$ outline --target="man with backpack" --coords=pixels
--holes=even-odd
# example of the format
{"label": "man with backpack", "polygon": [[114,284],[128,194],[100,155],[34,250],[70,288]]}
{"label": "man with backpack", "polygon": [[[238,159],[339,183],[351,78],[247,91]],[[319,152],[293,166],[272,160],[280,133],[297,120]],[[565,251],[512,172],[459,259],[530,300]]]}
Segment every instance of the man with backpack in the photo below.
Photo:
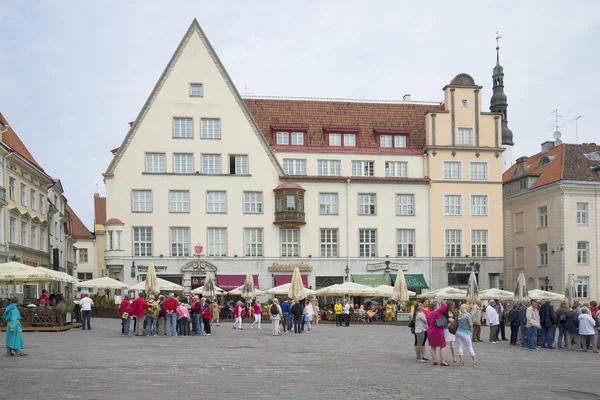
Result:
{"label": "man with backpack", "polygon": [[146,311],[147,329],[147,336],[158,336],[158,326],[157,321],[159,312],[159,308],[158,304],[155,300],[155,295],[151,295],[147,298],[149,299],[147,305]]}
{"label": "man with backpack", "polygon": [[[272,335],[277,336],[280,334],[279,325],[281,318],[283,314],[282,309],[277,298],[273,298],[273,304],[269,308],[269,317],[272,323]],[[285,328],[285,322],[284,324],[284,330]]]}

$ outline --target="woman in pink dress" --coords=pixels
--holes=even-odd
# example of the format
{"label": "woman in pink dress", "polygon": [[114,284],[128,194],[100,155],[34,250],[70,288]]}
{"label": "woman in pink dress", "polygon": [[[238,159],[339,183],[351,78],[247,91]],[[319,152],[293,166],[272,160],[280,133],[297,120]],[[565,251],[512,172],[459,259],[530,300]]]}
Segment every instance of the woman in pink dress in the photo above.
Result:
{"label": "woman in pink dress", "polygon": [[450,366],[446,363],[445,356],[445,349],[446,344],[443,327],[437,327],[435,324],[435,320],[441,318],[443,313],[447,308],[447,304],[443,301],[440,303],[433,301],[430,305],[430,310],[431,310],[427,316],[428,329],[427,334],[428,341],[431,348],[431,357],[433,361],[433,365],[438,365],[436,358],[436,351],[438,347],[440,350],[440,366]]}

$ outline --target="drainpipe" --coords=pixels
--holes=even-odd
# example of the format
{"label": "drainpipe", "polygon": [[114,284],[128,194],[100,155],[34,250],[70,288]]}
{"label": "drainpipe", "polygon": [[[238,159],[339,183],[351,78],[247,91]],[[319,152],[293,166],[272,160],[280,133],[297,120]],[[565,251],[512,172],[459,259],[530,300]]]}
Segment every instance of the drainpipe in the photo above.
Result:
{"label": "drainpipe", "polygon": [[[562,276],[563,284],[567,285],[565,280],[568,275],[566,274],[565,255],[564,247],[565,241],[565,225],[566,221],[564,213],[565,201],[565,193],[561,185],[558,186],[561,191],[561,213],[562,223],[561,242],[560,247],[561,245],[561,254],[562,272]],[[564,288],[561,292],[557,293],[564,293]],[[556,276],[556,270],[555,272],[555,278]]]}
{"label": "drainpipe", "polygon": [[347,183],[346,204],[346,254],[347,268],[349,268],[349,263],[350,259],[349,254],[349,203],[350,187],[351,179],[347,179]]}
{"label": "drainpipe", "polygon": [[428,188],[429,205],[428,210],[429,238],[429,272],[430,286],[429,290],[432,291],[433,264],[433,258],[432,253],[433,255],[432,242],[432,215],[431,217],[432,209],[432,184],[430,180]]}

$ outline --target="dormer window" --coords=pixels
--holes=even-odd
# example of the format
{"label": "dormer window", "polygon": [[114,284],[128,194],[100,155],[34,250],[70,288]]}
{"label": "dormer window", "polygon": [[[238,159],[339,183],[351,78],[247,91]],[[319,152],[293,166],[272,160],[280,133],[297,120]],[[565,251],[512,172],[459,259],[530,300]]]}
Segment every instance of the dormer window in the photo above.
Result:
{"label": "dormer window", "polygon": [[543,156],[539,163],[540,168],[542,166],[548,165],[547,164],[551,161],[550,158],[548,156]]}
{"label": "dormer window", "polygon": [[304,145],[304,133],[302,132],[292,132],[291,135],[291,144],[294,145]]}
{"label": "dormer window", "polygon": [[325,126],[323,127],[325,143],[330,147],[337,147],[344,148],[349,147],[353,148],[357,146],[357,140],[356,136],[360,133],[360,129],[353,126]]}
{"label": "dormer window", "polygon": [[341,146],[341,134],[337,133],[333,133],[329,134],[329,146]]}
{"label": "dormer window", "polygon": [[355,147],[356,145],[356,135],[354,134],[345,134],[343,135],[344,139],[344,147]]}
{"label": "dormer window", "polygon": [[289,145],[289,133],[287,132],[277,132],[277,145]]}
{"label": "dormer window", "polygon": [[392,146],[392,136],[390,135],[381,135],[380,138],[380,147],[383,148],[391,148]]}
{"label": "dormer window", "polygon": [[395,136],[394,137],[394,147],[397,148],[406,148],[406,136],[402,135],[397,135]]}
{"label": "dormer window", "polygon": [[379,148],[384,149],[391,149],[393,148],[398,149],[407,148],[407,144],[408,142],[407,138],[410,133],[407,129],[396,127],[373,127],[373,131],[375,135],[378,142]]}
{"label": "dormer window", "polygon": [[278,131],[276,134],[276,141],[277,145],[282,145],[303,146],[304,144],[304,132],[292,132]]}
{"label": "dormer window", "polygon": [[583,155],[590,160],[595,161],[600,161],[600,151],[596,151],[596,152],[585,154]]}

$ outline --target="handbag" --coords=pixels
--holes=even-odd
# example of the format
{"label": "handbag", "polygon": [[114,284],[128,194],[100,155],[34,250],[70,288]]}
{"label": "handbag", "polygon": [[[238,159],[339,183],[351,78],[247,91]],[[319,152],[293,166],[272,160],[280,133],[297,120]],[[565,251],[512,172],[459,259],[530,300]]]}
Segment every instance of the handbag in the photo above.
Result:
{"label": "handbag", "polygon": [[449,333],[453,335],[456,334],[458,327],[458,319],[455,318],[452,322],[448,328]]}
{"label": "handbag", "polygon": [[445,316],[441,316],[441,317],[434,320],[434,326],[438,328],[444,328],[448,327],[448,320]]}
{"label": "handbag", "polygon": [[120,318],[124,319],[128,319],[129,317],[129,313],[127,312],[123,312],[122,317]]}
{"label": "handbag", "polygon": [[410,328],[414,328],[415,327],[415,323],[414,319],[411,319],[408,324],[409,329]]}

